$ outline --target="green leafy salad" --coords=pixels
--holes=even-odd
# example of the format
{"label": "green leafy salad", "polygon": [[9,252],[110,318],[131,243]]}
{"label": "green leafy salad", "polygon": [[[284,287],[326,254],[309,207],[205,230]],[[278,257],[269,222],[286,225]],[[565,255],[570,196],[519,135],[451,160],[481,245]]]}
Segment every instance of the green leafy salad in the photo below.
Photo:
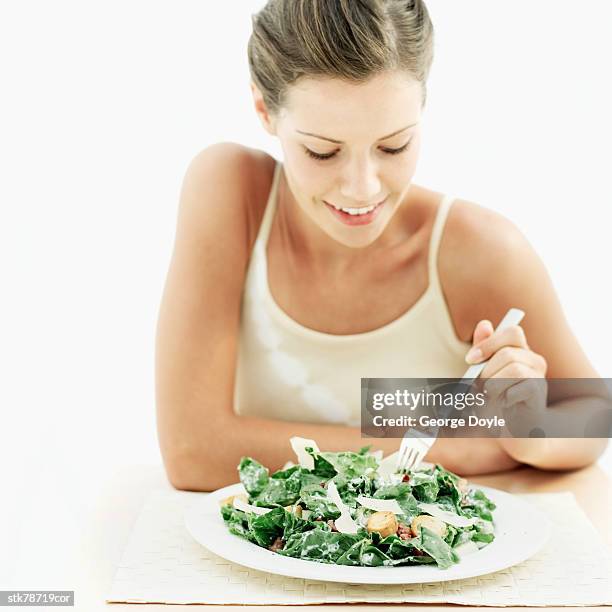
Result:
{"label": "green leafy salad", "polygon": [[495,505],[482,491],[469,487],[467,481],[437,464],[423,464],[415,470],[401,474],[395,473],[395,454],[383,459],[381,452],[371,453],[368,446],[357,452],[321,452],[314,441],[293,437],[291,442],[300,463],[270,474],[268,469],[250,457],[243,457],[238,467],[241,482],[248,495],[236,495],[221,501],[221,514],[230,532],[281,555],[324,563],[357,566],[390,566],[434,564],[445,570],[467,555],[494,541],[493,512]]}

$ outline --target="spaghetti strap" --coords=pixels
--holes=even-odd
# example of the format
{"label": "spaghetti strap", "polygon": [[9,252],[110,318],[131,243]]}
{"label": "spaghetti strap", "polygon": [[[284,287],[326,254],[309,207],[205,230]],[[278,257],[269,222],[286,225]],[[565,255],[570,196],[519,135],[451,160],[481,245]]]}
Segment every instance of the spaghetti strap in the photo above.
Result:
{"label": "spaghetti strap", "polygon": [[446,195],[439,204],[430,239],[428,257],[428,269],[429,285],[441,288],[437,268],[437,263],[439,247],[445,224],[450,208],[455,198],[450,195]]}
{"label": "spaghetti strap", "polygon": [[257,238],[258,243],[263,244],[263,248],[265,248],[270,230],[271,225],[274,215],[274,211],[276,207],[278,186],[280,182],[281,171],[282,165],[280,161],[276,161],[272,183],[265,209],[264,214]]}

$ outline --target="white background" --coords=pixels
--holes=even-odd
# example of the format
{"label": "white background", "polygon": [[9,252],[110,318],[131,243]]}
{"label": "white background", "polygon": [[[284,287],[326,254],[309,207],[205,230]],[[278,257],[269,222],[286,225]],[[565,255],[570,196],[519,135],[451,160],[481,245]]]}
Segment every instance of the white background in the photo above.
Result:
{"label": "white background", "polygon": [[[280,155],[279,147],[259,126],[251,106],[245,48],[250,29],[250,16],[263,1],[217,2],[30,2],[21,0],[0,4],[0,65],[3,94],[0,100],[0,253],[2,264],[2,315],[0,319],[1,412],[0,588],[70,588],[71,555],[78,543],[78,532],[96,503],[101,483],[126,464],[160,464],[154,414],[154,335],[159,302],[172,247],[180,181],[191,158],[208,144],[223,140],[236,141]],[[548,266],[571,325],[601,376],[611,376],[609,308],[609,264],[612,259],[610,169],[612,88],[610,82],[612,4],[607,0],[516,0],[512,2],[428,0],[436,31],[436,57],[430,80],[423,149],[415,182],[479,202],[508,216],[524,231]]]}

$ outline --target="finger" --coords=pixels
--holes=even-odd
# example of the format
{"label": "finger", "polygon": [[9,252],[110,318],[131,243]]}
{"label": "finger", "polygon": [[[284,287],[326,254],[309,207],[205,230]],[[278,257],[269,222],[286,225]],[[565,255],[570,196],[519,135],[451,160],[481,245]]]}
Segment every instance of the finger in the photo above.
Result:
{"label": "finger", "polygon": [[475,328],[472,341],[473,345],[480,343],[486,339],[494,333],[494,329],[491,321],[487,320],[482,320],[478,322]]}
{"label": "finger", "polygon": [[474,346],[470,350],[466,356],[467,363],[478,363],[487,359],[496,352],[505,346],[511,346],[528,349],[528,347],[524,331],[520,326],[516,325],[507,328],[499,332],[495,331],[491,336]]}
{"label": "finger", "polygon": [[508,407],[524,401],[528,406],[545,405],[547,393],[547,385],[545,379],[530,378],[521,380],[518,384],[511,386],[506,392],[505,402]]}
{"label": "finger", "polygon": [[496,414],[501,414],[504,403],[505,394],[513,385],[517,384],[515,380],[503,378],[491,378],[486,380],[483,389],[486,395],[487,410]]}
{"label": "finger", "polygon": [[495,378],[507,379],[515,381],[518,379],[541,378],[540,373],[536,371],[528,365],[523,363],[514,362],[505,366],[495,374]]}
{"label": "finger", "polygon": [[[486,399],[487,410],[492,414],[499,416],[510,416],[508,410],[523,401],[526,401],[534,396],[534,389],[530,386],[530,382],[536,380],[532,378],[515,378],[504,377],[488,379],[485,386],[487,401]],[[501,373],[508,372],[505,368]]]}
{"label": "finger", "polygon": [[524,378],[524,368],[527,367],[532,373],[530,377],[534,377],[535,373],[540,371],[540,366],[542,359],[539,355],[528,349],[513,347],[515,346],[504,346],[492,355],[487,363],[481,375],[484,379],[501,378],[501,372],[504,371],[509,375],[504,375],[505,378]]}

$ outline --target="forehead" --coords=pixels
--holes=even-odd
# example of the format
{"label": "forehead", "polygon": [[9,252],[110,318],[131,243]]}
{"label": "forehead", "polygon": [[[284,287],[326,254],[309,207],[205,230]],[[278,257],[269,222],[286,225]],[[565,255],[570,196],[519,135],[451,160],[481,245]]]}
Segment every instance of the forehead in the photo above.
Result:
{"label": "forehead", "polygon": [[295,129],[322,132],[343,140],[350,135],[357,137],[362,134],[366,137],[372,136],[377,139],[402,127],[418,122],[421,114],[422,92],[420,83],[403,72],[391,72],[377,75],[362,83],[353,83],[334,78],[318,78],[304,77],[289,87],[281,117]]}

